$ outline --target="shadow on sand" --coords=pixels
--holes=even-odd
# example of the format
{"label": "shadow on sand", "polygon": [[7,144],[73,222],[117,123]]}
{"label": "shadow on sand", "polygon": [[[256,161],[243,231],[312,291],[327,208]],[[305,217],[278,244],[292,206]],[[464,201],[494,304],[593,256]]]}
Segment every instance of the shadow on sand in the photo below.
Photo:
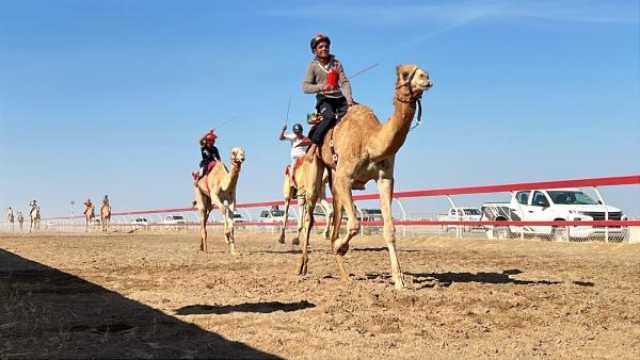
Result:
{"label": "shadow on sand", "polygon": [[256,358],[279,359],[277,356],[260,351],[242,343],[228,340],[221,336],[167,315],[157,310],[75,276],[24,258],[0,249],[0,358],[185,358]]}
{"label": "shadow on sand", "polygon": [[[518,269],[510,269],[499,272],[486,272],[472,273],[468,272],[424,273],[420,273],[404,272],[405,276],[410,276],[416,289],[430,288],[436,286],[448,287],[455,283],[476,283],[501,285],[505,284],[522,285],[557,285],[562,283],[562,281],[548,280],[523,280],[511,278],[515,275],[523,273]],[[373,272],[367,274],[363,277],[356,278],[356,280],[364,281],[371,280],[379,282],[386,282],[391,280],[391,273],[377,273]],[[594,286],[593,282],[577,281],[571,283],[578,286]]]}
{"label": "shadow on sand", "polygon": [[301,302],[290,303],[274,302],[252,303],[246,303],[234,305],[192,305],[183,307],[176,310],[176,315],[212,314],[227,314],[235,312],[266,313],[270,313],[280,311],[289,312],[302,310],[315,307],[315,305],[306,301],[299,301]]}
{"label": "shadow on sand", "polygon": [[526,285],[556,285],[561,283],[560,281],[546,280],[526,280],[514,279],[510,276],[521,274],[522,270],[512,269],[499,272],[483,272],[475,273],[463,272],[457,273],[453,272],[441,273],[406,273],[414,278],[413,282],[417,284],[436,281],[441,286],[447,287],[455,283],[469,283],[473,282],[487,284],[503,284]]}

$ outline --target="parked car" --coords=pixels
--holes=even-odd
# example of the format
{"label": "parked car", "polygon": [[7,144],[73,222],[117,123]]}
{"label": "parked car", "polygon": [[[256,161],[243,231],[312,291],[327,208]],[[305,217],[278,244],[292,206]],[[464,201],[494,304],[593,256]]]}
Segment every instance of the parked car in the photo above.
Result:
{"label": "parked car", "polygon": [[[356,207],[356,212],[358,220],[365,222],[374,221],[378,221],[382,222],[383,218],[381,209],[361,209]],[[365,225],[361,228],[362,234],[366,235],[374,233],[382,233],[383,225]]]}
{"label": "parked car", "polygon": [[149,225],[148,219],[143,217],[139,217],[135,219],[134,220],[134,225],[142,226],[146,226],[145,227]]}
{"label": "parked car", "polygon": [[[448,212],[439,214],[437,219],[440,221],[479,221],[481,217],[481,210],[477,208],[463,207],[456,207],[454,208],[450,208]],[[474,226],[466,225],[461,227],[463,231],[470,231],[476,229],[483,229],[483,226]],[[459,226],[455,225],[443,225],[442,227],[444,231],[454,230]]]}
{"label": "parked car", "polygon": [[187,223],[182,215],[167,215],[163,220],[164,225],[165,224],[174,225],[184,225]]}
{"label": "parked car", "polygon": [[[590,197],[579,189],[573,188],[569,189],[557,189],[522,191],[513,193],[510,203],[485,203],[482,208],[482,217],[488,220],[500,220],[548,221],[565,220],[569,221],[626,220],[626,217],[620,209],[607,205],[603,205]],[[507,238],[521,231],[525,234],[548,236],[556,240],[565,241],[572,239],[582,239],[603,236],[605,232],[605,227],[587,226],[569,226],[565,227],[545,226],[505,226],[503,227],[492,227],[487,233],[488,237]],[[620,227],[608,227],[608,233],[613,238],[623,238],[627,229]]]}
{"label": "parked car", "polygon": [[238,228],[244,228],[246,220],[240,213],[236,212],[235,211],[232,215],[232,218],[234,222],[234,225]]}
{"label": "parked car", "polygon": [[280,223],[283,221],[284,217],[284,211],[279,209],[270,209],[268,210],[262,210],[261,212],[258,220],[261,222],[270,223],[274,222],[276,223]]}

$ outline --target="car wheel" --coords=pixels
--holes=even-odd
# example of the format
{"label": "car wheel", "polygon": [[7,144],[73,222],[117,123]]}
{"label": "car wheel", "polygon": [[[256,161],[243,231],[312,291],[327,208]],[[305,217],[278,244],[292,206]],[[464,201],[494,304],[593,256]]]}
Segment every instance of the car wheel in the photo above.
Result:
{"label": "car wheel", "polygon": [[507,226],[500,226],[502,227],[498,227],[494,228],[494,238],[499,240],[503,240],[510,239],[511,237],[511,232],[509,227]]}
{"label": "car wheel", "polygon": [[552,229],[552,238],[554,241],[567,242],[569,241],[569,233],[568,228],[564,227],[556,227]]}

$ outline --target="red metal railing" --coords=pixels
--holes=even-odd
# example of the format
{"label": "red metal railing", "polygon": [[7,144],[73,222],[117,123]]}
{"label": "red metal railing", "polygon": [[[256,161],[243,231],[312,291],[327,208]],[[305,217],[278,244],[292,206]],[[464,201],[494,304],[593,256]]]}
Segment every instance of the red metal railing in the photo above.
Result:
{"label": "red metal railing", "polygon": [[[632,175],[628,176],[608,177],[550,181],[515,183],[497,185],[462,187],[404,191],[394,192],[393,199],[441,196],[506,192],[525,190],[534,190],[556,188],[634,185],[640,184],[640,175]],[[428,220],[393,220],[396,225],[426,225],[503,226],[507,224],[516,226],[640,226],[640,220],[558,221],[450,221]],[[113,212],[111,216],[116,216],[178,213],[195,211],[195,208],[166,208],[162,209],[155,209]],[[267,207],[285,204],[281,199],[273,201],[255,202],[238,204],[236,208],[250,208]],[[356,201],[379,199],[379,194],[365,194],[352,197]],[[241,224],[248,226],[268,226],[279,225],[280,223],[270,223],[250,221],[245,221]],[[80,216],[55,217],[43,220],[59,220],[83,218],[81,214]],[[375,226],[383,224],[379,221],[363,221],[362,224]]]}

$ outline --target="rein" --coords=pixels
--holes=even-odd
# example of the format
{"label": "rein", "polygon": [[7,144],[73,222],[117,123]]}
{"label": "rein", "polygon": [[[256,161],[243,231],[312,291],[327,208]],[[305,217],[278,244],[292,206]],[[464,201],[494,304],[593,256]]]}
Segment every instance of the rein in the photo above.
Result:
{"label": "rein", "polygon": [[396,86],[396,90],[404,86],[408,86],[410,96],[408,101],[400,98],[396,95],[395,100],[405,103],[410,103],[415,101],[417,104],[417,116],[415,124],[411,126],[410,131],[414,129],[421,125],[422,121],[422,108],[421,101],[422,93],[417,96],[414,93],[410,85],[417,71],[418,67],[416,66],[411,73],[408,79],[404,82]]}

